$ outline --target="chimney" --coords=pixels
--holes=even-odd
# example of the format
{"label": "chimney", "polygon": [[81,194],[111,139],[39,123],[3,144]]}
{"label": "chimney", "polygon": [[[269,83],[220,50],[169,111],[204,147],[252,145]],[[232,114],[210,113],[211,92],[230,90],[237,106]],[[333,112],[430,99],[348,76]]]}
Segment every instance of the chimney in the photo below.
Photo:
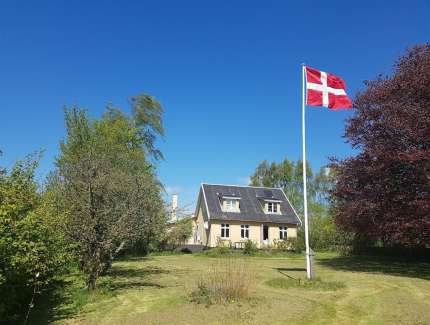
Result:
{"label": "chimney", "polygon": [[172,198],[172,205],[171,220],[172,222],[176,222],[177,221],[177,217],[178,201],[178,195],[173,195]]}

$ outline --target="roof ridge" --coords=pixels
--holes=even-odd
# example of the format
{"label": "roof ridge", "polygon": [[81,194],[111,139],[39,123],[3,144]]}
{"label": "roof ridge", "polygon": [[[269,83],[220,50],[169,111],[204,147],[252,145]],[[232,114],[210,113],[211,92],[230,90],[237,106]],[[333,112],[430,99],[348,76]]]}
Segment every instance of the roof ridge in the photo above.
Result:
{"label": "roof ridge", "polygon": [[270,187],[260,186],[242,185],[238,185],[224,184],[208,183],[204,183],[204,182],[200,184],[203,185],[210,185],[221,186],[234,187],[251,188],[256,188],[271,189],[282,190],[282,188],[278,187]]}

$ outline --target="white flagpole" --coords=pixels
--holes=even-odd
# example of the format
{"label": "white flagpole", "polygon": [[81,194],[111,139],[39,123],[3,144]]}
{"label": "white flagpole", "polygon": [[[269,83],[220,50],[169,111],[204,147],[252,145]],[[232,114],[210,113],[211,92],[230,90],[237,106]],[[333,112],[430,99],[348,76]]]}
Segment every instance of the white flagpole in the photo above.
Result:
{"label": "white flagpole", "polygon": [[305,81],[306,73],[305,66],[306,65],[302,64],[302,153],[303,157],[302,161],[303,165],[303,189],[304,209],[305,231],[306,258],[307,279],[312,279],[311,263],[309,241],[309,226],[308,222],[307,199],[307,187],[306,164],[306,146],[305,137],[306,133],[305,124]]}

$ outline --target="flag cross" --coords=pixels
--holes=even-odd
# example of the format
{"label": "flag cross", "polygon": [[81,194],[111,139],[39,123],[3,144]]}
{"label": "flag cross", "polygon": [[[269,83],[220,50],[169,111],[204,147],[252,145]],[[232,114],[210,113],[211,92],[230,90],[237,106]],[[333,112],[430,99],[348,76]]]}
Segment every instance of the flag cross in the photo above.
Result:
{"label": "flag cross", "polygon": [[318,91],[322,93],[322,106],[327,107],[329,106],[329,93],[330,93],[336,96],[342,95],[346,96],[346,93],[344,89],[335,88],[328,86],[328,77],[326,72],[321,71],[320,76],[321,84],[310,82],[308,80],[307,87],[307,88],[313,90]]}

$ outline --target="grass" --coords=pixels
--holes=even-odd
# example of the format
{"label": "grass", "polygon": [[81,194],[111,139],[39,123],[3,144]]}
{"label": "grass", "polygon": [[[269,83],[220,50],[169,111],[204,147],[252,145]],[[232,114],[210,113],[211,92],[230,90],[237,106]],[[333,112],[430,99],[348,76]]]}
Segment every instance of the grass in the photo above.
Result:
{"label": "grass", "polygon": [[251,251],[246,252],[245,250],[235,249],[230,249],[226,247],[215,247],[215,248],[198,253],[192,254],[195,256],[210,257],[214,258],[233,257],[243,257],[244,255],[248,256],[261,257],[268,257],[266,258],[272,257],[276,258],[283,257],[293,258],[297,258],[302,259],[302,254],[289,251],[276,250],[272,249]]}
{"label": "grass", "polygon": [[342,257],[332,253],[318,253],[315,259],[315,273],[320,280],[312,283],[301,280],[305,277],[305,262],[302,255],[290,254],[246,256],[232,252],[233,259],[240,258],[245,268],[254,274],[253,284],[249,289],[249,297],[232,303],[206,305],[189,301],[190,294],[196,290],[200,278],[210,275],[213,266],[228,261],[226,257],[209,257],[204,254],[138,257],[129,257],[115,262],[109,275],[104,277],[96,293],[90,294],[83,292],[78,274],[74,274],[62,279],[62,285],[44,295],[36,304],[36,308],[31,315],[30,324],[199,324],[404,324],[430,324],[430,262],[378,257]]}
{"label": "grass", "polygon": [[343,282],[335,281],[328,281],[330,282],[322,281],[319,277],[311,281],[307,279],[300,278],[296,279],[288,277],[281,277],[279,278],[274,278],[266,281],[267,285],[277,288],[287,289],[294,288],[299,288],[316,290],[329,291],[336,291],[334,290],[342,289],[346,287]]}

